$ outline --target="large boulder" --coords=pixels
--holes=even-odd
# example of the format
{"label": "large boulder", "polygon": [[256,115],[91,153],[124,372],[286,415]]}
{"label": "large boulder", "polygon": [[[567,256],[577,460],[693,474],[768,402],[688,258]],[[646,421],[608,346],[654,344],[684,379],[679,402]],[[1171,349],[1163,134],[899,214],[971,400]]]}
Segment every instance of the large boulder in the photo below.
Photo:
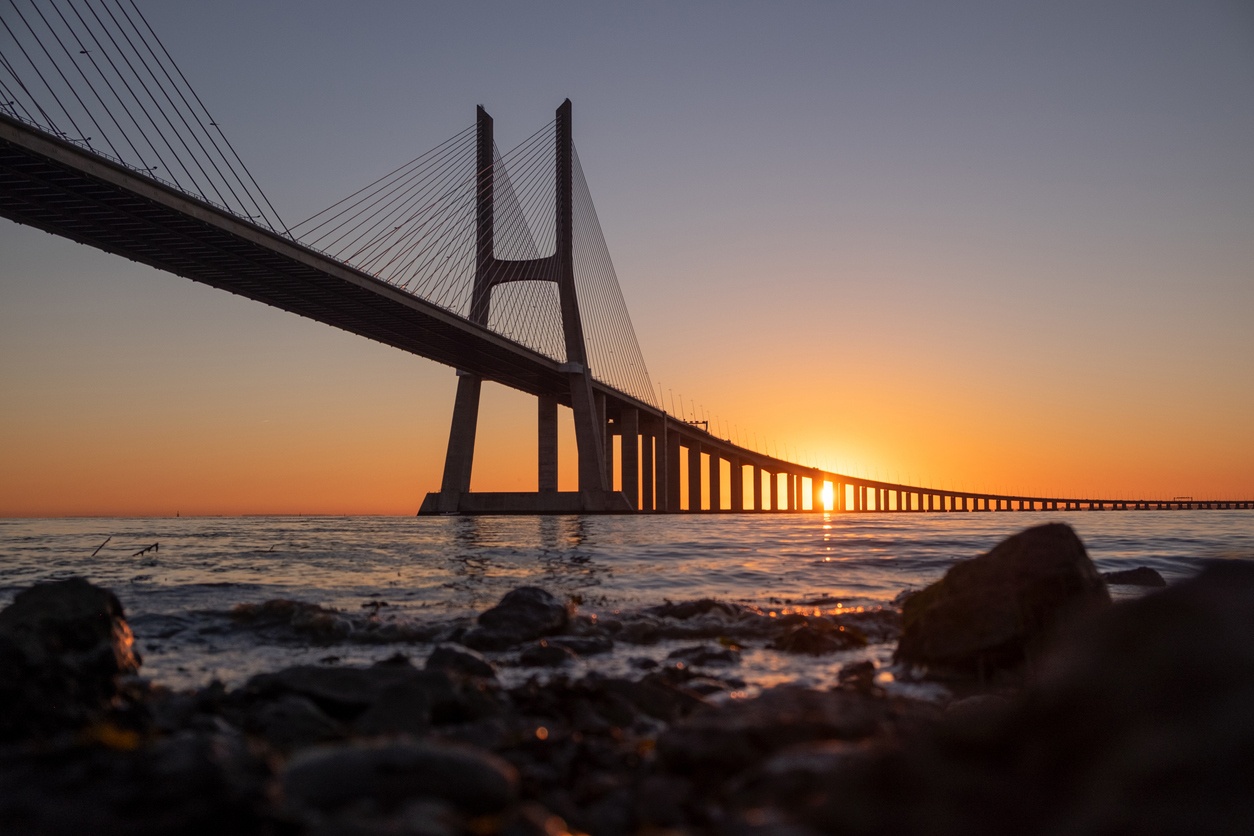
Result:
{"label": "large boulder", "polygon": [[1028,529],[1007,539],[986,554],[954,564],[942,579],[906,599],[903,605],[903,629],[896,653],[897,660],[925,666],[935,673],[987,676],[1005,669],[1019,668],[1025,660],[1038,654],[1061,623],[1081,613],[1109,607],[1111,596],[1076,533],[1066,524],[1054,523]]}
{"label": "large boulder", "polygon": [[506,594],[497,605],[480,614],[477,627],[467,632],[462,642],[475,650],[488,650],[503,649],[560,632],[570,623],[571,608],[541,587],[522,586]]}
{"label": "large boulder", "polygon": [[1254,563],[1233,560],[1213,563],[1198,576],[1142,598],[1124,602],[1063,628],[1017,699],[947,714],[944,724],[886,750],[844,754],[825,767],[817,796],[788,812],[823,832],[922,834],[980,833],[1053,834],[1179,833],[1254,834],[1254,656]]}
{"label": "large boulder", "polygon": [[121,604],[114,594],[79,577],[61,581],[37,584],[17,594],[12,604],[0,613],[0,740],[79,727],[109,708],[118,694],[119,676],[136,673],[141,665]]}

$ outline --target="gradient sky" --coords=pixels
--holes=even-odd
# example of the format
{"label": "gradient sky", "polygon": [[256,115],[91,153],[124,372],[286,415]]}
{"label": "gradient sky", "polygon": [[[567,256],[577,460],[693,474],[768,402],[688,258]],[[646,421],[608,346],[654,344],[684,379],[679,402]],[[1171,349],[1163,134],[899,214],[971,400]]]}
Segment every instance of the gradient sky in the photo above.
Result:
{"label": "gradient sky", "polygon": [[[286,221],[303,219],[471,124],[478,103],[495,117],[498,144],[506,150],[547,122],[563,97],[573,99],[576,142],[654,384],[699,405],[731,435],[842,472],[940,487],[1073,495],[1254,497],[1254,15],[1249,2],[673,3],[141,2],[142,9]],[[456,380],[450,368],[0,219],[0,515],[314,513],[414,513],[426,491],[438,488]],[[474,488],[535,489],[534,400],[490,383],[485,389]],[[574,485],[568,420],[563,445],[563,488]]]}

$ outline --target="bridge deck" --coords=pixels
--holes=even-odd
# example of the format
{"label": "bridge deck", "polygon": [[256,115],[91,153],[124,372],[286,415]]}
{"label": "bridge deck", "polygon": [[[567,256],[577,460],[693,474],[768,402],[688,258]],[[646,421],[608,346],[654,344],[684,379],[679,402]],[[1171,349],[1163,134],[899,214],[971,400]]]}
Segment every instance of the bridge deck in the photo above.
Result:
{"label": "bridge deck", "polygon": [[405,350],[529,393],[569,400],[569,385],[559,363],[447,311],[283,237],[88,152],[0,115],[0,215],[16,221]]}

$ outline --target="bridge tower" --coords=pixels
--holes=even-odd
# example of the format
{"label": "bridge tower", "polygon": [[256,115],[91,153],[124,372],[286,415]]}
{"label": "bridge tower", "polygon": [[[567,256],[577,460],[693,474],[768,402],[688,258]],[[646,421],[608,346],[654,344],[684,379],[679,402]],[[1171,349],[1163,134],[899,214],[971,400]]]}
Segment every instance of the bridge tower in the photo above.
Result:
{"label": "bridge tower", "polygon": [[481,105],[477,110],[476,137],[476,260],[469,319],[487,328],[493,287],[510,282],[537,281],[556,283],[559,297],[566,361],[562,367],[569,384],[569,403],[573,411],[578,461],[578,493],[558,493],[557,474],[557,397],[538,397],[538,489],[536,493],[471,493],[470,489],[482,377],[460,369],[440,494],[429,495],[420,513],[497,512],[624,512],[635,510],[624,494],[612,491],[605,453],[605,425],[598,411],[575,286],[573,245],[574,231],[573,203],[574,161],[570,102],[568,98],[556,111],[556,245],[553,255],[531,259],[509,260],[495,257],[495,169],[493,121]]}

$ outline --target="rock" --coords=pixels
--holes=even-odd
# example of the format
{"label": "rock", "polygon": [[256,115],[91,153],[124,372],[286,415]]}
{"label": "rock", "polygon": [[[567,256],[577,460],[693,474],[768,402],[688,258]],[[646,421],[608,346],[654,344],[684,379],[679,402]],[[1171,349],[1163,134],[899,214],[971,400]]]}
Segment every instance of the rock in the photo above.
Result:
{"label": "rock", "polygon": [[406,662],[385,662],[367,668],[349,667],[298,666],[254,677],[242,688],[241,698],[270,700],[284,694],[296,694],[307,698],[333,719],[350,724],[361,734],[382,735],[405,733],[423,734],[430,726],[472,720],[495,713],[499,708],[493,696],[474,680],[455,682],[442,670],[419,670]]}
{"label": "rock", "polygon": [[438,670],[489,679],[496,678],[496,667],[479,652],[457,644],[440,644],[432,651],[425,664],[426,670]]}
{"label": "rock", "polygon": [[653,616],[685,620],[695,617],[712,613],[726,617],[735,617],[741,614],[745,609],[741,606],[707,598],[675,603],[668,601],[662,605],[649,608],[643,611]]}
{"label": "rock", "polygon": [[543,589],[537,587],[523,586],[508,592],[497,605],[480,614],[477,627],[467,632],[462,641],[467,645],[478,650],[504,649],[521,643],[557,633],[567,626],[571,613],[568,606]]}
{"label": "rock", "polygon": [[271,769],[239,734],[184,731],[133,748],[73,745],[20,753],[12,748],[0,753],[0,818],[5,833],[40,834],[90,834],[104,836],[161,836],[165,834],[274,834],[271,802],[274,788]]}
{"label": "rock", "polygon": [[704,708],[669,728],[658,739],[658,754],[670,771],[684,773],[691,771],[732,774],[789,745],[822,740],[857,740],[874,734],[888,718],[887,702],[848,691],[818,691],[796,686],[779,686],[762,692],[757,698]]}
{"label": "rock", "polygon": [[512,766],[488,752],[465,746],[429,742],[396,741],[382,744],[360,742],[309,749],[295,755],[282,774],[283,788],[288,798],[304,806],[320,810],[336,810],[365,801],[373,803],[384,809],[400,809],[405,802],[417,799],[432,799],[447,803],[467,815],[485,815],[501,812],[517,798],[518,775]]}
{"label": "rock", "polygon": [[773,641],[770,646],[775,649],[790,653],[818,655],[865,647],[867,643],[866,638],[858,629],[842,625],[832,626],[817,621],[796,627]]}
{"label": "rock", "polygon": [[1055,523],[1032,528],[1012,536],[984,555],[955,563],[942,579],[905,600],[903,607],[903,630],[896,653],[896,659],[929,667],[935,673],[985,676],[1004,669],[1016,669],[1030,656],[1037,654],[1061,623],[1084,612],[1109,607],[1110,595],[1075,532],[1065,524]]}
{"label": "rock", "polygon": [[579,656],[585,656],[603,654],[613,650],[614,644],[613,640],[607,636],[600,635],[564,636],[553,636],[546,639],[549,644],[565,647]]}
{"label": "rock", "polygon": [[838,681],[841,686],[861,691],[868,692],[875,688],[876,665],[871,661],[866,660],[845,666],[838,671]]}
{"label": "rock", "polygon": [[1168,586],[1166,581],[1159,572],[1150,567],[1137,567],[1133,569],[1102,573],[1101,577],[1109,585],[1122,585],[1161,588]]}
{"label": "rock", "polygon": [[569,664],[577,660],[577,655],[567,647],[556,644],[550,644],[546,639],[524,649],[519,656],[520,665],[531,667],[557,667]]}
{"label": "rock", "polygon": [[286,752],[338,739],[345,735],[345,728],[322,712],[312,700],[296,694],[286,694],[273,701],[268,701],[257,708],[245,724],[245,729],[262,737],[278,750]]}
{"label": "rock", "polygon": [[1242,834],[1254,833],[1254,758],[1254,566],[1246,561],[1223,561],[1210,564],[1199,576],[1138,599],[1125,601],[1064,628],[1018,699],[957,702],[934,731],[911,738],[899,749],[858,759],[828,773],[822,801],[799,813],[818,830],[868,835],[877,833],[928,834],[987,832],[993,821],[997,832],[1024,834],[1169,833]]}
{"label": "rock", "polygon": [[343,721],[351,721],[365,711],[390,686],[403,681],[422,680],[434,691],[452,696],[453,686],[446,674],[439,671],[420,671],[410,665],[379,665],[367,668],[353,667],[302,665],[252,677],[245,685],[244,691],[264,697],[290,693],[307,697],[331,717]]}
{"label": "rock", "polygon": [[134,641],[120,602],[113,593],[79,578],[38,584],[18,593],[11,604],[0,613],[0,741],[77,727],[110,708],[119,693],[119,677],[137,672],[141,661],[133,646]]}
{"label": "rock", "polygon": [[741,653],[735,649],[723,647],[714,647],[706,645],[699,645],[690,647],[680,648],[668,654],[666,658],[670,660],[679,660],[690,666],[724,666],[740,664],[741,659]]}

